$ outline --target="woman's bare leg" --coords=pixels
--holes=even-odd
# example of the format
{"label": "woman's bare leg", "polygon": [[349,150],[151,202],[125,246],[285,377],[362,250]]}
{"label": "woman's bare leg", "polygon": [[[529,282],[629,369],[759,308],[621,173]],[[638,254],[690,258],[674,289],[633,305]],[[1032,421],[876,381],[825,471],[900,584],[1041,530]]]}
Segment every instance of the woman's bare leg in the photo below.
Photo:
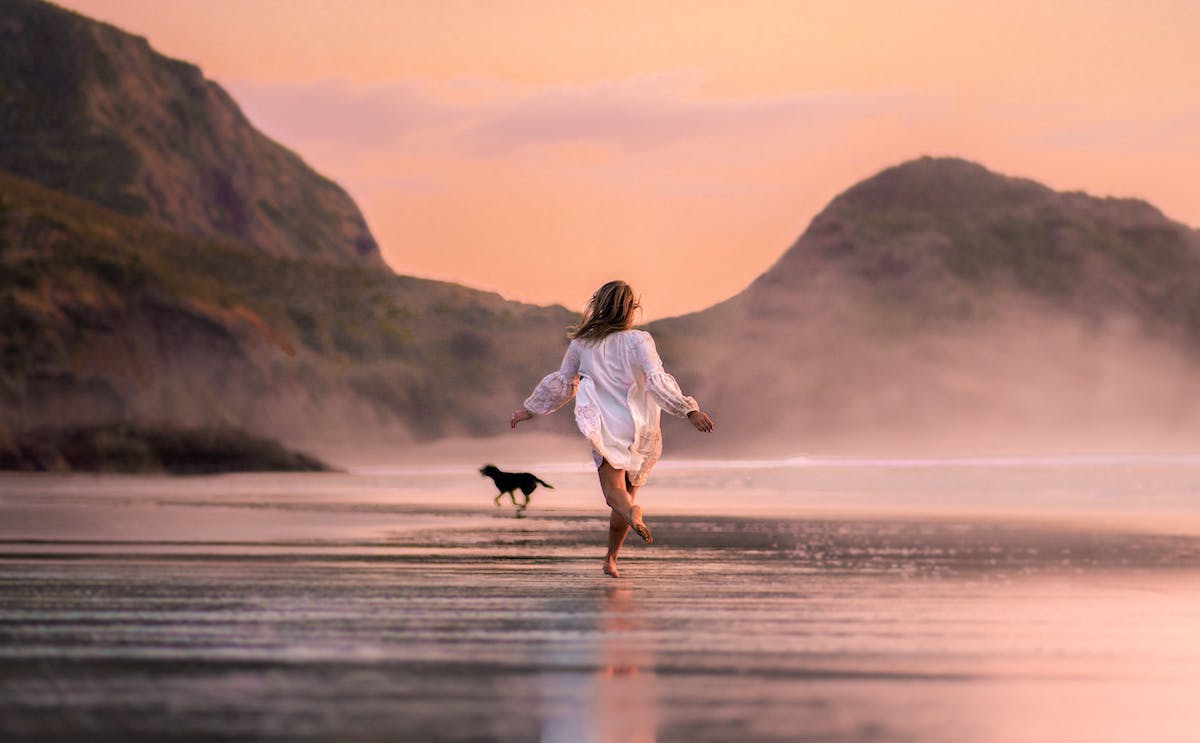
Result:
{"label": "woman's bare leg", "polygon": [[643,523],[641,509],[632,502],[637,490],[629,480],[625,471],[614,468],[607,460],[603,460],[597,470],[603,494],[611,509],[609,536],[609,551],[605,561],[605,572],[615,576],[619,575],[616,569],[616,557],[622,543],[630,528],[634,529],[648,544],[653,541],[650,529]]}
{"label": "woman's bare leg", "polygon": [[[610,520],[608,536],[608,548],[604,565],[604,572],[613,577],[620,577],[616,563],[621,548],[627,535],[631,528],[627,520],[614,509],[610,513]],[[638,487],[629,485],[627,480],[627,489],[631,502],[635,499]]]}
{"label": "woman's bare leg", "polygon": [[625,471],[614,467],[604,458],[598,468],[598,475],[602,492],[606,501],[613,511],[625,518],[631,525],[633,522],[631,512],[633,503],[627,488],[627,480]]}
{"label": "woman's bare leg", "polygon": [[598,472],[600,483],[605,499],[612,509],[623,516],[636,533],[648,543],[652,543],[653,539],[649,529],[642,520],[642,509],[633,503],[627,487],[628,480],[625,471],[616,469],[606,460],[602,460]]}

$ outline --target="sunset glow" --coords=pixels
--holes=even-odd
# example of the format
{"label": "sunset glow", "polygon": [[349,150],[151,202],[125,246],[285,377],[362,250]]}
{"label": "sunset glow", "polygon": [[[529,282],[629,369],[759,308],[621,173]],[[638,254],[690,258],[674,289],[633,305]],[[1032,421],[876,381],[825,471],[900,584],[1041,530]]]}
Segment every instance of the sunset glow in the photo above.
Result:
{"label": "sunset glow", "polygon": [[598,283],[619,275],[642,290],[647,319],[701,309],[734,294],[771,265],[834,195],[884,167],[924,154],[957,155],[1058,188],[1147,199],[1173,219],[1200,226],[1195,173],[1200,172],[1200,63],[1200,5],[1185,1],[960,3],[947,0],[711,3],[393,2],[389,0],[69,0],[61,4],[148,38],[160,53],[194,62],[233,94],[254,123],[348,189],[364,211],[389,263],[400,273],[453,280],[521,300],[579,307]]}

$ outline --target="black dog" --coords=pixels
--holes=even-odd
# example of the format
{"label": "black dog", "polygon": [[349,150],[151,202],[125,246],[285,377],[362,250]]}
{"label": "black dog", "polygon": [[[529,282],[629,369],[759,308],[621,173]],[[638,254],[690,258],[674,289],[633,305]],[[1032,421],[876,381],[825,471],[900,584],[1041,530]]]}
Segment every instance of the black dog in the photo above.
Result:
{"label": "black dog", "polygon": [[[547,488],[553,489],[553,486],[530,473],[512,473],[503,471],[494,466],[489,464],[479,470],[482,475],[490,477],[498,488],[499,492],[495,499],[495,506],[500,507],[500,499],[506,494],[510,497],[513,505],[517,507],[519,513],[527,507],[530,501],[530,495],[536,488],[539,483]],[[515,492],[518,488],[524,494],[524,503],[518,504],[515,498]]]}

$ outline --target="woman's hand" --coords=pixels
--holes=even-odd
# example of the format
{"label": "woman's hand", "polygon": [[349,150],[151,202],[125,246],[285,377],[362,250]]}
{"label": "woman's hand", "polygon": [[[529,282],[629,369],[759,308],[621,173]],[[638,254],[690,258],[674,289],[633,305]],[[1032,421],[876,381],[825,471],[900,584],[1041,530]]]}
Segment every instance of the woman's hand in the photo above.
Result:
{"label": "woman's hand", "polygon": [[518,423],[532,419],[535,416],[526,409],[523,408],[516,411],[512,414],[510,421],[510,427],[514,429],[516,428]]}
{"label": "woman's hand", "polygon": [[706,433],[714,430],[714,424],[712,420],[707,414],[700,410],[696,410],[688,413],[687,418],[697,430]]}

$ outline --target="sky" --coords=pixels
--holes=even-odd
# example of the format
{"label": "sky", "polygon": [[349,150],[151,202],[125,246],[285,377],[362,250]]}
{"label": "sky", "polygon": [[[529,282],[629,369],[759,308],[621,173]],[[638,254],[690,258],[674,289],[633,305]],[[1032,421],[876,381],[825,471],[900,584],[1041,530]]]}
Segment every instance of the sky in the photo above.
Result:
{"label": "sky", "polygon": [[1061,189],[1148,200],[1175,220],[1200,227],[1200,3],[1193,0],[1006,0],[1000,3],[947,0],[636,1],[172,0],[60,0],[60,4],[145,37],[162,54],[191,61],[233,94],[253,123],[345,187],[360,205],[388,263],[400,273],[455,281],[523,301],[580,309],[597,285],[623,277],[641,293],[646,320],[703,309],[735,294],[773,264],[835,195],[879,170],[922,155],[954,155]]}

